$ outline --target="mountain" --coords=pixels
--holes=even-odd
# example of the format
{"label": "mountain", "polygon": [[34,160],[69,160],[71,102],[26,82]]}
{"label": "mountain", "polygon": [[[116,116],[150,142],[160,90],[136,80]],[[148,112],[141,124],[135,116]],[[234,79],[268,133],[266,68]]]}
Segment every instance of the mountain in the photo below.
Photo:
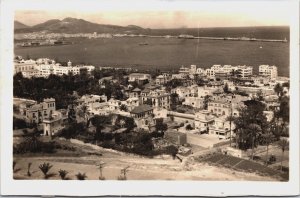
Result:
{"label": "mountain", "polygon": [[30,27],[18,21],[14,21],[14,28],[15,30],[20,29],[24,29]]}
{"label": "mountain", "polygon": [[135,33],[143,31],[144,29],[138,26],[131,25],[126,27],[114,25],[107,25],[94,23],[81,19],[71,18],[69,17],[62,20],[55,19],[46,21],[46,22],[27,28],[17,29],[15,27],[15,33],[26,33],[44,31],[51,33],[90,33],[94,32],[101,33],[126,33],[130,32]]}

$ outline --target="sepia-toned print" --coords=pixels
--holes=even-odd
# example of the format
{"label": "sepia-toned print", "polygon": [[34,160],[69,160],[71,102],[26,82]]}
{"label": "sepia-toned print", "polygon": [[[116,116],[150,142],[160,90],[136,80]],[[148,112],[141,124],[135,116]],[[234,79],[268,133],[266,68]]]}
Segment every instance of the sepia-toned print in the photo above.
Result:
{"label": "sepia-toned print", "polygon": [[259,12],[255,13],[243,11],[244,15],[233,9],[230,14],[217,9],[218,13],[194,9],[190,11],[186,10],[89,11],[17,10],[14,14],[13,128],[13,159],[12,170],[14,180],[169,180],[202,181],[270,181],[289,182],[290,88],[290,27],[287,19],[265,10],[267,17],[260,17]]}

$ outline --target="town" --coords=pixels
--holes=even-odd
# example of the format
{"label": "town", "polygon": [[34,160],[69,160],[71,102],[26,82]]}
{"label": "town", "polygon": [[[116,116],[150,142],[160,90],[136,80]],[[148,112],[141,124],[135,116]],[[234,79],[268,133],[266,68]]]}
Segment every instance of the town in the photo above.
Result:
{"label": "town", "polygon": [[[24,59],[20,56],[15,56],[14,65],[13,109],[14,149],[14,155],[20,155],[27,153],[52,153],[56,150],[71,151],[75,149],[69,141],[82,144],[87,144],[118,151],[152,158],[161,155],[168,155],[182,163],[193,161],[221,166],[239,171],[254,172],[264,176],[274,177],[278,180],[288,180],[288,174],[289,162],[288,158],[289,116],[289,78],[278,75],[277,66],[263,65],[258,66],[258,71],[254,71],[254,67],[245,65],[213,65],[206,69],[195,65],[181,66],[177,72],[154,70],[140,70],[128,68],[101,67],[84,64],[76,65],[70,61],[63,63],[48,58]],[[126,179],[126,167],[121,172],[119,179]],[[77,173],[77,178],[85,179],[86,175]],[[13,166],[18,166],[16,161]]]}

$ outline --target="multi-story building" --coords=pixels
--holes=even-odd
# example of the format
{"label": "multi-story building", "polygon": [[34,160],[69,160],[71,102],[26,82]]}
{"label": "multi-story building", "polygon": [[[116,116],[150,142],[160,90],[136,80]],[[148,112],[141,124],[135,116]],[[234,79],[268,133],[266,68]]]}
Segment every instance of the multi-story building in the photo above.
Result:
{"label": "multi-story building", "polygon": [[[67,66],[61,66],[61,64],[57,63],[56,64],[54,60],[43,58],[42,59],[38,59],[37,61],[30,60],[24,61],[24,60],[17,62],[15,62],[15,73],[22,72],[23,76],[28,78],[35,77],[47,77],[51,74],[58,75],[67,75],[70,73],[74,74],[72,75],[77,75],[84,71],[85,71],[90,74],[95,68],[94,66],[90,65],[82,65],[72,66],[72,64],[69,60]],[[51,62],[51,64],[48,63]]]}
{"label": "multi-story building", "polygon": [[154,107],[169,109],[170,107],[170,93],[168,93],[164,90],[152,90],[146,95],[142,95],[142,104],[146,104],[149,100],[153,108]]}
{"label": "multi-story building", "polygon": [[214,65],[210,68],[205,70],[207,77],[212,78],[216,78],[225,79],[232,75],[234,72],[238,78],[247,78],[251,76],[253,72],[253,67],[244,65],[245,66],[239,66],[223,65],[225,66],[218,65]]}
{"label": "multi-story building", "polygon": [[271,79],[276,79],[278,75],[277,67],[275,66],[264,65],[260,65],[259,68],[259,75],[265,77],[269,77]]}
{"label": "multi-story building", "polygon": [[51,117],[53,112],[56,110],[55,104],[55,100],[54,98],[50,98],[48,99],[44,99],[42,103],[38,104],[35,104],[25,109],[25,120],[30,123],[41,123],[45,118],[49,118]]}
{"label": "multi-story building", "polygon": [[128,81],[130,82],[139,81],[147,81],[145,80],[151,81],[151,76],[150,74],[140,73],[131,73],[130,75],[129,73],[129,77]]}
{"label": "multi-story building", "polygon": [[231,112],[231,104],[228,102],[224,100],[212,100],[214,101],[209,101],[208,104],[208,111],[212,113],[213,114],[220,116],[230,116]]}
{"label": "multi-story building", "polygon": [[51,116],[52,117],[45,118],[43,119],[44,131],[44,135],[52,137],[52,135],[53,135],[64,128],[64,122],[67,118],[67,111],[65,110],[57,110],[59,111],[54,111]]}
{"label": "multi-story building", "polygon": [[130,115],[133,117],[136,124],[138,128],[141,128],[146,130],[150,130],[150,128],[153,124],[154,126],[153,113],[153,109],[151,106],[147,105],[144,105],[146,104],[135,107],[130,113]]}
{"label": "multi-story building", "polygon": [[195,115],[195,129],[199,131],[201,133],[208,133],[210,124],[211,125],[213,125],[215,117],[210,112],[206,110],[204,110],[197,112]]}
{"label": "multi-story building", "polygon": [[235,69],[238,73],[237,72],[237,77],[244,78],[248,78],[252,76],[253,72],[253,68],[252,66],[248,66],[244,65],[242,66],[236,66]]}
{"label": "multi-story building", "polygon": [[37,65],[36,61],[29,59],[31,60],[23,60],[23,59],[20,61],[15,61],[14,64],[14,74],[20,72],[26,72],[33,71],[37,70]]}

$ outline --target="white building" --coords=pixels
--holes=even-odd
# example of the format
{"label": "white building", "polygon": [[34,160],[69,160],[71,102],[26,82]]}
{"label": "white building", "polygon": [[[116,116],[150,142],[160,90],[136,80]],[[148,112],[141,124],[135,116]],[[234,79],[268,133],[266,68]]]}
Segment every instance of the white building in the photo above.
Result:
{"label": "white building", "polygon": [[276,79],[278,75],[277,67],[275,66],[264,65],[260,65],[259,68],[259,75],[265,77],[269,77],[271,79]]}
{"label": "white building", "polygon": [[140,81],[144,81],[146,80],[151,81],[151,76],[150,74],[140,73],[131,73],[133,74],[129,74],[129,80],[128,80],[129,82]]}
{"label": "white building", "polygon": [[[69,66],[61,66],[61,64],[57,63],[56,64],[54,60],[43,58],[42,59],[38,59],[37,61],[30,60],[15,62],[15,67],[14,65],[15,70],[14,73],[22,72],[23,76],[28,78],[35,77],[47,77],[51,74],[62,76],[60,75],[67,75],[70,73],[74,74],[72,75],[77,75],[81,73],[81,72],[85,70],[88,72],[86,73],[91,73],[95,68],[94,66],[90,65],[82,65],[72,66],[72,64],[69,60],[68,65]],[[48,63],[51,62],[51,64]]]}

